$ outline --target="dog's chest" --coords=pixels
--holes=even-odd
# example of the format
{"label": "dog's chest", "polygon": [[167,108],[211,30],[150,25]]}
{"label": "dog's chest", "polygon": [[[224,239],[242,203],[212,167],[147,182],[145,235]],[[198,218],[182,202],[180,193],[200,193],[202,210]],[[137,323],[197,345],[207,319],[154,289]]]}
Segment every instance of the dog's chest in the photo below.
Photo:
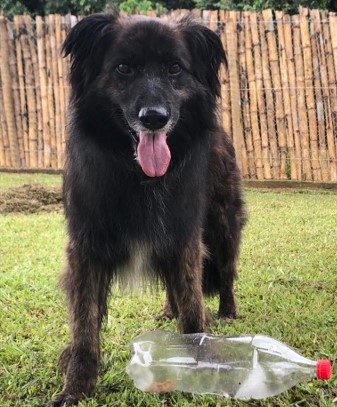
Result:
{"label": "dog's chest", "polygon": [[151,263],[152,251],[150,245],[146,244],[148,243],[133,242],[128,246],[128,256],[126,261],[118,267],[117,275],[119,284],[122,289],[137,290],[146,286],[150,279],[151,275],[153,275],[153,267]]}

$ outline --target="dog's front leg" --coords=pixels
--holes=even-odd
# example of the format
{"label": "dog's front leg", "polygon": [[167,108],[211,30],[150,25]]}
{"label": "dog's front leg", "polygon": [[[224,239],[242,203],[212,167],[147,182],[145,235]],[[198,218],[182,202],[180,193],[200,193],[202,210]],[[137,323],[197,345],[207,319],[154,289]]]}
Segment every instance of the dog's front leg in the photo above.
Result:
{"label": "dog's front leg", "polygon": [[203,246],[200,236],[191,240],[185,247],[179,262],[178,273],[174,273],[174,282],[173,286],[179,315],[178,320],[181,333],[189,333],[204,332],[206,328],[205,323],[205,313],[202,289],[202,264],[204,253]]}
{"label": "dog's front leg", "polygon": [[76,251],[72,249],[68,249],[68,267],[63,277],[62,283],[68,298],[71,321],[72,337],[71,343],[64,351],[61,356],[60,364],[65,374],[65,382],[64,387],[61,393],[54,397],[51,403],[51,407],[66,406],[77,404],[80,400],[93,393],[98,375],[98,370],[100,349],[99,342],[99,332],[103,316],[106,312],[106,303],[109,286],[109,278],[102,268],[94,265],[82,260]]}

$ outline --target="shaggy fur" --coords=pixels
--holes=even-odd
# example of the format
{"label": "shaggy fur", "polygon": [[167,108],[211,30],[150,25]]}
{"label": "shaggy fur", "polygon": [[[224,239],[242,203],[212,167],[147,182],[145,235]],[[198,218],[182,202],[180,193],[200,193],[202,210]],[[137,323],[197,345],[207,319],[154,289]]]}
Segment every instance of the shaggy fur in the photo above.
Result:
{"label": "shaggy fur", "polygon": [[[65,387],[51,402],[51,406],[71,405],[94,392],[99,363],[99,333],[107,308],[107,298],[112,281],[123,276],[136,253],[154,279],[161,280],[166,287],[167,299],[164,309],[164,317],[177,317],[181,333],[199,332],[206,330],[203,294],[220,294],[219,318],[236,318],[236,312],[233,288],[241,231],[245,218],[240,178],[232,145],[219,124],[217,113],[217,99],[220,95],[219,68],[226,58],[221,42],[215,33],[188,17],[176,22],[162,22],[157,19],[137,17],[122,17],[115,13],[92,15],[82,20],[71,30],[64,44],[65,55],[70,54],[72,61],[70,79],[72,90],[64,183],[65,212],[68,224],[67,268],[61,280],[69,302],[72,334],[71,342],[61,355],[60,365],[65,374]],[[147,167],[143,164],[139,149],[140,137],[144,132],[154,138],[163,133],[171,156],[167,170],[159,161],[160,176],[146,175]],[[155,131],[140,121],[140,110],[155,107]],[[163,127],[157,130],[160,119]]]}

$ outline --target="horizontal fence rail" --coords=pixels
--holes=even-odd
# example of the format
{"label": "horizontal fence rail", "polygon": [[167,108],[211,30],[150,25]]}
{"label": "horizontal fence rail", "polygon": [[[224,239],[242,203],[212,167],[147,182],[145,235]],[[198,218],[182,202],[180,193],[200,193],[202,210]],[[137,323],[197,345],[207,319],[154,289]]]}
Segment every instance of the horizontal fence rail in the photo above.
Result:
{"label": "horizontal fence rail", "polygon": [[[281,11],[265,10],[261,12],[213,11],[194,11],[195,16],[219,34],[227,54],[228,68],[221,67],[221,119],[226,132],[232,140],[236,151],[237,160],[244,178],[248,179],[271,180],[289,179],[296,180],[337,181],[337,13],[299,8],[299,14],[290,16]],[[69,59],[60,57],[60,49],[68,31],[81,18],[71,15],[49,15],[45,17],[15,16],[13,22],[0,15],[0,168],[59,169],[63,167],[66,136],[66,108],[69,95],[69,87],[67,82]],[[178,17],[184,15],[187,10],[176,10],[161,18]]]}

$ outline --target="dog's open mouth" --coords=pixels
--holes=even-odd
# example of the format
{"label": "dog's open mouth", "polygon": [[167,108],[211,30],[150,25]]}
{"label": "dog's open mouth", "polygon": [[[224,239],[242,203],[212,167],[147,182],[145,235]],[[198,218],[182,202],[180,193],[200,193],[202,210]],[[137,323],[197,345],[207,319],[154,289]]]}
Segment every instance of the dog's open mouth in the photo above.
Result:
{"label": "dog's open mouth", "polygon": [[144,173],[150,177],[159,177],[164,175],[167,171],[171,158],[171,154],[167,142],[167,133],[161,132],[150,132],[142,131],[137,134],[139,140],[137,148],[137,159]]}

